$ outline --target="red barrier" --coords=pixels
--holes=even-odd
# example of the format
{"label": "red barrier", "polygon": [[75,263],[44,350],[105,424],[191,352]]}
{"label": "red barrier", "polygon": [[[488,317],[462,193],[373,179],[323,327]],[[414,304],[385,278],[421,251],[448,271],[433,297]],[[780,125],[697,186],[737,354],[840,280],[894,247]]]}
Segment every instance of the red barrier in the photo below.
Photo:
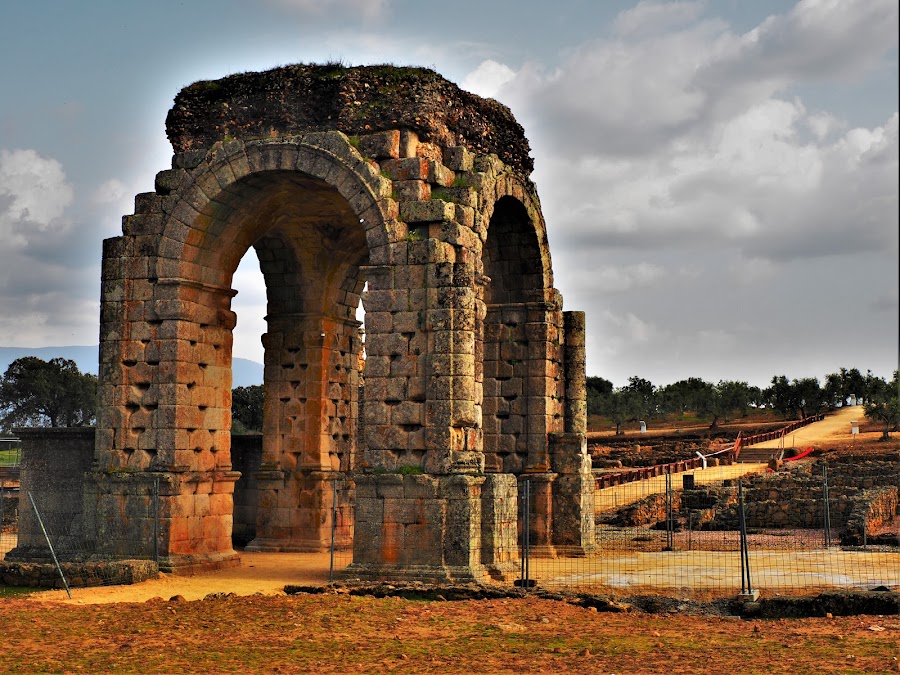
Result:
{"label": "red barrier", "polygon": [[796,456],[790,457],[786,457],[782,460],[786,462],[791,461],[795,461],[803,458],[807,456],[814,451],[814,447],[809,447],[804,451]]}

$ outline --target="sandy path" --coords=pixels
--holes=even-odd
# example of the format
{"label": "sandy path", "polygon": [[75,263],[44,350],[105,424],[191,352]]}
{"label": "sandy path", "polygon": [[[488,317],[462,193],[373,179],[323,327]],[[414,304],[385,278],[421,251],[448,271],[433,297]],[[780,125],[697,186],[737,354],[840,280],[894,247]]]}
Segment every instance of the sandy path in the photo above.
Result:
{"label": "sandy path", "polygon": [[[329,582],[329,554],[248,553],[243,551],[239,567],[193,576],[178,576],[163,574],[157,579],[130,585],[71,589],[72,600],[68,599],[64,590],[43,591],[30,596],[38,600],[70,602],[77,604],[111,603],[118,602],[143,602],[153,598],[169,599],[179,594],[187,600],[201,599],[211,593],[233,593],[237,595],[251,595],[258,593],[269,595],[281,594],[286,584],[310,584],[321,585]],[[350,551],[337,553],[336,568],[341,569],[350,562]]]}
{"label": "sandy path", "polygon": [[811,445],[820,444],[825,441],[843,441],[849,443],[853,441],[853,437],[851,433],[851,421],[856,420],[861,423],[865,419],[863,406],[849,406],[840,409],[823,420],[799,429],[793,432],[782,439],[776,439],[753,445],[748,447],[757,448],[805,447]]}
{"label": "sandy path", "polygon": [[[650,495],[665,492],[666,488],[666,476],[662,475],[651,478],[595,491],[595,513],[599,513],[614,510],[624,505],[630,504]],[[703,484],[738,477],[752,473],[763,473],[767,467],[767,463],[742,463],[736,464],[712,467],[705,469],[696,469],[672,475],[672,489],[681,489],[684,475],[693,475],[697,484]]]}

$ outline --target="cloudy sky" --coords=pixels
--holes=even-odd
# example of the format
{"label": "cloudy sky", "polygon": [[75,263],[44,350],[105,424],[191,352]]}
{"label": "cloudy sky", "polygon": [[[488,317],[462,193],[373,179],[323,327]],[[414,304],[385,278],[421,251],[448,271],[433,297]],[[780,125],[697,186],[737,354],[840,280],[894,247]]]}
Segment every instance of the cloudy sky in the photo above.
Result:
{"label": "cloudy sky", "polygon": [[[766,384],[774,374],[821,377],[844,366],[889,376],[898,363],[898,10],[897,0],[635,2],[612,0],[458,0],[448,3],[396,0],[95,0],[3,2],[0,23],[0,346],[90,345],[97,341],[101,239],[121,233],[121,216],[133,212],[133,194],[152,190],[154,174],[171,163],[163,122],[176,92],[193,81],[292,63],[340,60],[349,65],[390,62],[431,67],[462,87],[508,104],[531,140],[537,185],[548,227],[556,281],[568,308],[588,312],[588,372],[622,385],[634,374],[660,385],[691,376]],[[236,275],[238,326],[234,355],[260,361],[265,296],[252,252]]]}

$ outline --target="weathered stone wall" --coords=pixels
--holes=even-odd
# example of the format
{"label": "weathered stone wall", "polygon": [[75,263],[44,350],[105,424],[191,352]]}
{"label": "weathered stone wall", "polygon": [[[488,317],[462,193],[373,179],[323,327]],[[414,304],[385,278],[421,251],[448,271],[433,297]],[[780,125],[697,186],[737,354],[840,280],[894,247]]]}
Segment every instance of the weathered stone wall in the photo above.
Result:
{"label": "weathered stone wall", "polygon": [[841,542],[851,545],[861,545],[870,541],[887,525],[894,521],[900,514],[900,489],[894,486],[863,490],[851,509],[846,521],[846,530]]}
{"label": "weathered stone wall", "polygon": [[[897,506],[896,466],[893,462],[874,460],[859,460],[854,463],[841,461],[827,463],[830,526],[835,530],[845,530],[846,540],[862,540],[864,531],[872,533],[896,516]],[[750,528],[823,528],[825,521],[822,462],[814,462],[771,474],[762,474],[748,477],[744,490],[746,524]],[[695,526],[713,529],[736,529],[739,524],[735,488],[722,489],[717,504],[694,516]]]}
{"label": "weathered stone wall", "polygon": [[34,499],[46,528],[55,535],[54,545],[62,558],[91,549],[91,539],[85,540],[85,521],[83,490],[85,475],[91,470],[95,432],[94,428],[29,428],[16,430],[22,441],[22,460],[18,509],[19,523],[17,547],[6,555],[8,561],[50,559],[50,552],[28,495]]}
{"label": "weathered stone wall", "polygon": [[462,90],[429,69],[376,66],[348,68],[337,65],[300,64],[274,69],[266,72],[237,74],[214,81],[200,81],[185,88],[178,95],[166,121],[167,133],[176,153],[200,152],[227,138],[262,138],[294,135],[301,132],[337,130],[350,136],[390,129],[409,129],[425,142],[445,147],[463,146],[481,155],[493,154],[522,174],[529,175],[533,167],[527,139],[508,108],[492,99],[485,99]]}
{"label": "weathered stone wall", "polygon": [[[159,569],[153,561],[145,560],[121,560],[123,561],[100,562],[60,563],[69,587],[84,587],[104,585],[120,585],[133,584],[159,577]],[[39,588],[62,588],[66,587],[55,564],[26,563],[0,562],[0,585]]]}

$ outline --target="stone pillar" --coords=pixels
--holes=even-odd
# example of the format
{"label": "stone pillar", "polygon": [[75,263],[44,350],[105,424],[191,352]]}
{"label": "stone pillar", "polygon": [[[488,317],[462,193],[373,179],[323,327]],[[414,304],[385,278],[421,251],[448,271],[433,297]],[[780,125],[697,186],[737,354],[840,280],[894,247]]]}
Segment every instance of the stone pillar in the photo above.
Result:
{"label": "stone pillar", "polygon": [[[519,476],[520,481],[528,480],[530,484],[530,494],[529,498],[530,508],[529,514],[530,532],[530,550],[535,557],[543,557],[554,558],[557,554],[554,545],[553,531],[554,525],[554,483],[557,478],[557,474],[550,472],[527,472]],[[524,525],[523,500],[520,500],[519,513],[520,530]]]}
{"label": "stone pillar", "polygon": [[[366,315],[366,438],[365,467],[390,472],[360,476],[357,482],[354,561],[347,575],[369,578],[485,579],[488,573],[482,562],[482,493],[484,458],[481,425],[481,389],[476,380],[476,250],[480,244],[471,228],[472,208],[444,199],[429,199],[432,189],[450,188],[455,173],[440,163],[441,148],[428,146],[429,157],[413,156],[383,161],[382,168],[393,177],[395,193],[400,197],[399,215],[407,230],[406,239],[371,253],[372,265],[363,269],[370,286],[363,299]],[[414,139],[406,144],[404,154],[416,153]]]}
{"label": "stone pillar", "polygon": [[[167,251],[165,263],[135,254],[135,237],[128,235],[104,242],[104,282],[101,299],[100,389],[94,462],[84,488],[86,535],[97,542],[97,553],[111,557],[144,557],[159,550],[161,570],[188,572],[240,563],[232,547],[232,494],[239,474],[230,469],[231,345],[235,316],[229,307],[235,291],[182,277],[193,268]],[[162,195],[149,195],[138,203],[161,210]],[[144,221],[135,216],[127,219],[129,229]],[[151,523],[158,515],[160,530],[154,534]],[[164,270],[169,276],[155,278],[158,270]],[[159,501],[153,495],[158,480]]]}
{"label": "stone pillar", "polygon": [[517,480],[512,474],[487,474],[482,489],[482,504],[481,508],[482,526],[481,538],[482,542],[481,560],[494,580],[508,580],[515,577],[519,567],[517,496]]}
{"label": "stone pillar", "polygon": [[565,397],[564,416],[566,433],[587,434],[586,352],[586,326],[585,313],[581,311],[564,311],[563,315],[564,327],[564,339],[563,358],[565,378]]}
{"label": "stone pillar", "polygon": [[356,578],[369,580],[414,579],[440,582],[486,580],[488,571],[481,561],[482,487],[486,478],[466,475],[441,476],[386,474],[358,476],[356,480],[356,502],[353,562],[343,575],[347,578]]}
{"label": "stone pillar", "polygon": [[245,548],[251,551],[325,551],[330,547],[333,483],[353,467],[355,450],[358,379],[357,360],[360,349],[358,322],[316,315],[292,314],[269,317],[269,330],[264,337],[266,363],[263,444],[263,459],[256,476],[259,499],[255,537]]}
{"label": "stone pillar", "polygon": [[550,450],[554,461],[555,479],[552,485],[552,541],[557,550],[561,552],[564,546],[566,555],[580,555],[595,549],[595,486],[585,434],[550,434]]}
{"label": "stone pillar", "polygon": [[552,469],[558,475],[553,485],[553,543],[558,548],[565,547],[568,555],[583,554],[595,548],[595,522],[594,503],[595,485],[590,457],[587,452],[586,432],[587,426],[585,358],[585,316],[583,312],[564,312],[564,343],[563,348],[565,380],[565,433],[550,435],[549,440]]}
{"label": "stone pillar", "polygon": [[85,517],[91,517],[84,509],[83,490],[85,475],[90,469],[94,450],[95,430],[91,428],[29,428],[15,430],[22,441],[22,460],[18,509],[19,513],[17,546],[6,554],[6,560],[13,562],[47,562],[52,558],[28,495],[32,494],[43,521],[52,534],[61,536],[53,539],[59,555],[63,560],[75,552],[93,552],[95,542],[85,539]]}

